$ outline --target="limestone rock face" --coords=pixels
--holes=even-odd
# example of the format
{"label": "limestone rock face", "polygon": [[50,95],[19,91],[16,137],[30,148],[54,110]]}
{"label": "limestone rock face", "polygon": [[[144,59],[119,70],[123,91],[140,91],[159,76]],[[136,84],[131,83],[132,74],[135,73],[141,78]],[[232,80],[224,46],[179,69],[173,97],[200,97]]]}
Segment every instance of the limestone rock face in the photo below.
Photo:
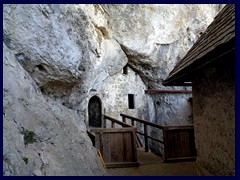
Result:
{"label": "limestone rock face", "polygon": [[114,38],[118,41],[128,58],[128,62],[141,77],[148,86],[153,89],[164,88],[161,84],[162,80],[166,78],[168,74],[173,68],[177,61],[183,57],[200,35],[213,20],[215,16],[224,5],[167,5],[159,4],[157,5],[102,5],[109,15],[108,17],[111,30],[112,29]]}
{"label": "limestone rock face", "polygon": [[[93,86],[99,82],[95,75],[101,75],[106,73],[112,75],[120,70],[127,63],[127,59],[120,46],[114,39],[109,39],[106,31],[102,24],[105,25],[104,16],[99,16],[104,22],[96,22],[89,15],[94,11],[94,6],[86,5],[20,5],[10,6],[6,5],[4,8],[4,40],[7,46],[14,51],[16,58],[25,69],[29,72],[31,76],[46,94],[53,99],[64,99],[67,104],[69,92],[72,92],[75,86],[81,84],[77,88],[79,94],[84,94]],[[95,16],[96,14],[91,15]]]}
{"label": "limestone rock face", "polygon": [[[41,88],[48,97],[64,101],[65,105],[76,108],[94,85],[104,85],[103,79],[120,72],[122,67],[128,62],[134,70],[140,75],[146,86],[153,89],[163,88],[161,84],[162,80],[166,78],[168,74],[180,58],[184,56],[187,51],[205,29],[223,5],[108,5],[4,5],[4,12],[3,17],[4,41],[9,48],[14,51],[16,58]],[[70,97],[73,92],[74,99]],[[77,99],[75,94],[78,94]]]}
{"label": "limestone rock face", "polygon": [[97,150],[92,146],[92,142],[87,135],[85,124],[78,118],[76,111],[69,109],[62,105],[52,101],[46,101],[37,85],[23,68],[19,64],[16,60],[12,52],[3,44],[4,59],[3,66],[4,89],[3,90],[4,99],[3,108],[4,115],[3,128],[3,164],[4,168],[3,173],[5,175],[78,175],[102,175],[103,169],[100,159],[97,154]]}

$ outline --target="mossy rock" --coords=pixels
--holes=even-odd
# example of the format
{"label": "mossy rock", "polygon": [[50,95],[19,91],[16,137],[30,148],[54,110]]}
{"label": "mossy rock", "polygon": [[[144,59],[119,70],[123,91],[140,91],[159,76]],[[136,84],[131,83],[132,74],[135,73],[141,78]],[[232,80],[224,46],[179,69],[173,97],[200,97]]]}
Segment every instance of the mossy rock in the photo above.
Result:
{"label": "mossy rock", "polygon": [[28,158],[24,156],[23,158],[22,156],[22,160],[26,163],[24,164],[28,164]]}
{"label": "mossy rock", "polygon": [[25,145],[30,144],[32,144],[38,141],[35,139],[35,133],[32,131],[22,129],[24,130],[20,132],[22,133],[21,134],[25,135],[24,136],[24,143]]}

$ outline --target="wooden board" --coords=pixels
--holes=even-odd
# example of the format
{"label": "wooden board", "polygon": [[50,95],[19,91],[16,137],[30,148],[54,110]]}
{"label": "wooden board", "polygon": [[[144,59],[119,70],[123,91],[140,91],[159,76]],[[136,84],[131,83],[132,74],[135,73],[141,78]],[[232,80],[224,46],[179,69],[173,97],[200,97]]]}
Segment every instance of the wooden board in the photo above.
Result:
{"label": "wooden board", "polygon": [[89,130],[95,134],[95,147],[100,150],[101,153],[103,157],[105,163],[107,167],[121,167],[138,166],[137,159],[136,135],[136,128],[110,128],[106,129],[102,128],[98,128]]}
{"label": "wooden board", "polygon": [[196,153],[194,135],[194,131],[193,127],[191,128],[187,127],[189,128],[183,129],[185,128],[175,129],[173,128],[164,130],[164,138],[165,158],[165,162],[171,160],[171,159],[174,160],[194,159],[196,157]]}

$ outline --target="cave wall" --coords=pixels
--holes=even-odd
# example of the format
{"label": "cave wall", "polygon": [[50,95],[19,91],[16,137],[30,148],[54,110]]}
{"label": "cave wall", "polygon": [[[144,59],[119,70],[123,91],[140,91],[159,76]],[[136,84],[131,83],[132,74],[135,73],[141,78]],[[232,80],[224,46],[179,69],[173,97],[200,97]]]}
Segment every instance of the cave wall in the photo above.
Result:
{"label": "cave wall", "polygon": [[[161,123],[168,112],[164,110],[160,113],[159,108],[154,106],[154,102],[158,101],[159,97],[151,97],[143,93],[146,88],[155,89],[174,89],[174,87],[164,88],[161,84],[175,64],[181,59],[220,10],[223,5],[140,5],[117,5],[81,4],[77,5],[67,4],[27,4],[9,5],[3,4],[3,40],[7,50],[3,52],[11,51],[13,60],[21,67],[18,73],[24,72],[30,81],[29,88],[34,88],[44,103],[38,105],[36,101],[30,104],[29,108],[40,107],[50,107],[37,116],[36,121],[31,121],[33,125],[28,127],[38,135],[33,126],[39,122],[44,116],[47,125],[42,128],[47,134],[48,128],[52,126],[49,119],[59,119],[56,114],[52,116],[52,111],[60,112],[64,115],[69,114],[75,115],[68,121],[62,121],[72,124],[66,129],[67,133],[76,127],[82,133],[81,137],[86,135],[87,110],[89,99],[96,94],[101,99],[104,112],[119,119],[119,113],[125,113],[154,122]],[[9,153],[7,149],[9,138],[20,135],[15,128],[13,133],[8,127],[4,132],[4,152]],[[89,162],[86,167],[89,170],[83,171],[79,170],[78,174],[86,175],[91,174],[89,168],[93,162],[98,161],[98,157],[93,158],[94,149],[90,150],[91,157],[86,156],[85,162]],[[127,93],[136,94],[136,109],[127,109]],[[25,111],[24,117],[30,120],[23,121],[25,126],[29,123],[32,116],[36,116],[35,111]],[[182,109],[177,112],[181,113],[189,107],[183,107],[180,99],[175,101],[172,99],[168,106],[180,105]],[[8,113],[4,118],[4,129],[13,122]],[[122,75],[122,69],[127,63],[131,67],[127,76]],[[17,84],[15,88],[20,88],[23,79],[18,79],[17,72],[13,78]],[[15,163],[12,167],[23,167],[19,155],[18,159],[12,159]],[[7,169],[5,175],[22,174],[23,170],[14,172]],[[46,167],[37,174],[50,174],[51,168]],[[81,151],[77,156],[82,161],[86,149],[79,147]],[[10,96],[14,105],[19,107],[17,99]],[[59,151],[66,153],[66,148],[59,145]],[[13,114],[20,117],[24,115],[19,110]],[[8,102],[8,96],[4,93],[4,103]],[[65,170],[62,174],[77,173]],[[56,175],[61,173],[59,169],[53,171]],[[162,99],[171,99],[168,95],[162,97]],[[30,168],[27,174],[33,173],[33,169]],[[78,146],[78,142],[74,141],[73,146]],[[96,169],[96,173],[100,173],[101,169]],[[11,84],[4,84],[5,89]],[[9,154],[6,163],[11,159]],[[8,76],[6,70],[5,83]],[[69,139],[75,138],[70,135]],[[28,100],[31,97],[24,97]],[[9,107],[5,104],[4,108]]]}
{"label": "cave wall", "polygon": [[[9,48],[13,50],[16,57],[20,63],[29,73],[47,97],[59,102],[70,108],[81,110],[81,104],[89,94],[90,90],[104,85],[104,79],[119,72],[128,62],[134,71],[138,73],[145,85],[152,89],[164,89],[161,83],[167,76],[179,59],[183,57],[187,51],[211,22],[223,5],[165,5],[161,4],[155,5],[93,5],[89,4],[71,5],[64,5],[56,4],[52,5],[36,4],[34,5],[4,5],[3,23],[4,41]],[[171,89],[175,87],[168,87]]]}
{"label": "cave wall", "polygon": [[183,57],[193,44],[204,31],[224,5],[218,4],[173,4],[169,5],[165,4],[159,4],[149,5],[143,4],[139,5],[135,4],[129,5],[111,5],[107,4],[102,6],[108,15],[106,17],[109,22],[109,27],[112,31],[113,36],[121,46],[128,58],[129,63],[132,67],[141,77],[145,84],[149,86],[152,89],[162,89],[164,88],[161,83],[168,75],[178,61]]}
{"label": "cave wall", "polygon": [[14,55],[11,50],[7,48],[3,43],[3,95],[4,99],[3,104],[3,176],[53,176],[60,175],[64,176],[77,175],[102,175],[104,170],[96,149],[92,146],[92,142],[86,133],[86,127],[84,123],[78,116],[76,111],[69,109],[62,105],[53,101],[47,101],[42,94],[39,88],[35,82],[16,60]]}
{"label": "cave wall", "polygon": [[184,125],[193,124],[192,117],[192,106],[189,99],[192,97],[192,93],[185,94],[183,93],[160,93],[156,94],[156,93],[151,94],[151,93],[147,95],[150,96],[154,101],[155,117],[155,121],[153,121],[162,125],[170,125],[168,126],[175,125]]}

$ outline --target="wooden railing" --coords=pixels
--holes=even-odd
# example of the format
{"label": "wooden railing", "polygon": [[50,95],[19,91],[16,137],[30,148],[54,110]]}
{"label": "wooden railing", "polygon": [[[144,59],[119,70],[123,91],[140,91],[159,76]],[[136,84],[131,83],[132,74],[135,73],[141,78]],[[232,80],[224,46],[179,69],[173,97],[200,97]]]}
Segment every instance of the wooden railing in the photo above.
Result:
{"label": "wooden railing", "polygon": [[122,126],[123,127],[132,127],[132,126],[124,122],[122,122],[113,118],[106,115],[103,116],[104,122],[104,128],[106,128],[107,122],[107,120],[110,120],[111,122],[111,128],[114,128],[116,123],[117,124],[118,124]]}
{"label": "wooden railing", "polygon": [[[137,130],[136,132],[139,134],[144,136],[145,146],[145,151],[148,152],[149,150],[149,139],[150,139],[164,145],[164,161],[178,160],[182,160],[184,159],[188,160],[193,159],[194,161],[196,154],[195,146],[194,133],[194,128],[192,124],[188,125],[168,126],[164,126],[144,120],[138,118],[123,114],[119,114],[122,116],[122,121],[127,124],[127,123],[126,119],[130,119],[132,127],[133,125],[134,127],[135,121],[140,123],[143,124],[143,133]],[[148,126],[156,128],[160,130],[162,130],[163,134],[162,140],[149,136],[148,131]]]}
{"label": "wooden railing", "polygon": [[[193,125],[189,125],[169,126],[164,126],[144,120],[138,118],[123,114],[119,114],[122,118],[122,122],[108,116],[104,115],[104,128],[106,128],[107,121],[108,119],[111,123],[111,128],[114,128],[116,123],[117,124],[123,127],[135,127],[135,122],[139,122],[139,123],[143,124],[143,133],[138,130],[136,130],[136,132],[144,137],[145,147],[145,152],[149,152],[149,139],[150,139],[159,143],[163,145],[164,149],[164,161],[178,160],[185,159],[195,159],[196,153],[195,149],[194,134],[194,130]],[[162,139],[158,139],[149,135],[148,126],[156,128],[162,131]],[[128,118],[131,122],[130,124],[126,123]],[[137,135],[137,141],[140,142],[140,140]]]}
{"label": "wooden railing", "polygon": [[[144,120],[130,116],[124,114],[120,114],[122,117],[123,121],[120,121],[108,116],[104,115],[104,128],[106,128],[107,121],[108,119],[111,123],[111,128],[114,128],[115,126],[115,124],[121,125],[123,127],[135,127],[134,122],[135,121],[139,122],[143,124],[144,124],[144,133],[141,132],[137,130],[136,133],[137,133],[144,136],[145,146],[145,151],[147,152],[149,151],[148,140],[149,139],[151,139],[157,142],[164,144],[164,141],[159,139],[157,139],[148,135],[148,130],[147,126],[156,127],[154,128],[163,129],[164,127],[164,126]],[[131,125],[127,124],[126,122],[126,118],[130,119],[131,121]]]}
{"label": "wooden railing", "polygon": [[[106,128],[107,122],[108,119],[111,123],[111,128],[115,128],[115,124],[117,124],[123,127],[134,127],[135,129],[135,126],[130,125],[125,122],[120,121],[106,115],[103,115],[103,120],[104,120],[103,124],[104,128]],[[141,141],[139,137],[136,135],[136,137],[137,147],[141,147],[143,146]],[[141,132],[137,132],[137,127],[136,129],[136,133],[140,133]]]}
{"label": "wooden railing", "polygon": [[[100,150],[101,153],[107,168],[126,167],[139,166],[139,162],[137,160],[137,147],[136,140],[137,142],[136,131],[136,127],[134,127],[125,123],[108,116],[104,115],[103,116],[103,128],[90,128],[88,132],[89,136],[91,139],[95,147]],[[112,128],[107,128],[107,120],[111,121],[110,127]],[[115,127],[116,124],[120,125],[122,127]]]}
{"label": "wooden railing", "polygon": [[138,118],[123,114],[120,114],[121,117],[122,115],[122,120],[125,124],[127,118],[131,120],[131,125],[134,126],[134,123],[135,121],[143,124],[144,128],[144,130],[142,134],[140,131],[137,131],[137,133],[144,136],[145,148],[145,152],[148,152],[149,150],[149,146],[148,139],[149,139],[153,140],[162,144],[164,144],[164,141],[159,139],[157,139],[148,135],[148,126],[154,127],[159,129],[162,130],[164,129],[164,126],[154,123],[144,120]]}

